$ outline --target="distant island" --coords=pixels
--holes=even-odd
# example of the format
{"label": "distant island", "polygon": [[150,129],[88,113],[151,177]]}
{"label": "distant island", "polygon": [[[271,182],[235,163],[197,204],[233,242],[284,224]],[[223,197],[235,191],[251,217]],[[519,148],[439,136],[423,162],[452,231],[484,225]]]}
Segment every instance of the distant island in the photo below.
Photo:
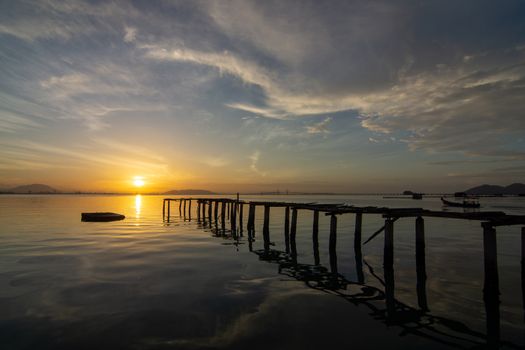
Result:
{"label": "distant island", "polygon": [[525,184],[519,183],[515,183],[508,186],[491,185],[485,184],[480,186],[474,187],[465,191],[466,194],[473,195],[525,195]]}
{"label": "distant island", "polygon": [[215,193],[207,190],[195,189],[184,189],[180,190],[171,190],[163,193],[163,194],[168,195],[213,195],[217,193]]}
{"label": "distant island", "polygon": [[9,189],[8,189],[1,191],[5,193],[22,194],[51,194],[58,193],[59,191],[47,185],[43,184],[31,184],[29,185],[25,185],[19,186]]}

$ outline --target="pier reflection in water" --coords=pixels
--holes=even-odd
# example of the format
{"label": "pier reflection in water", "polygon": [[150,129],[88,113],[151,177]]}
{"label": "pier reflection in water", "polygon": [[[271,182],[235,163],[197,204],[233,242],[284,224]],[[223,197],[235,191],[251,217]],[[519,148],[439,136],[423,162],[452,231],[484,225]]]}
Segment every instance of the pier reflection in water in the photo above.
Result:
{"label": "pier reflection in water", "polygon": [[[212,202],[209,203],[206,219],[206,209],[200,200],[197,211],[199,224],[204,229],[210,229],[215,237],[225,239],[238,248],[247,242],[249,251],[257,255],[261,261],[272,263],[278,265],[278,273],[304,283],[307,287],[337,296],[355,305],[364,305],[370,309],[373,318],[390,326],[396,326],[402,328],[401,335],[410,334],[428,339],[444,345],[463,348],[482,347],[497,348],[501,346],[512,348],[522,348],[517,345],[500,339],[499,281],[497,266],[497,251],[495,230],[492,223],[483,223],[484,260],[485,274],[483,293],[483,300],[485,305],[487,334],[469,328],[466,324],[449,318],[433,315],[429,309],[426,287],[427,276],[426,271],[424,219],[418,215],[415,222],[416,292],[418,309],[396,299],[395,294],[394,261],[394,223],[399,217],[386,216],[385,225],[373,234],[366,243],[384,231],[383,280],[363,258],[361,239],[362,229],[362,212],[356,212],[354,239],[355,273],[357,280],[350,280],[338,271],[337,244],[337,217],[332,213],[327,213],[330,217],[329,246],[329,268],[320,264],[319,239],[319,210],[313,210],[312,246],[313,250],[314,264],[303,263],[299,261],[296,241],[297,227],[297,207],[281,205],[285,209],[284,246],[281,250],[276,248],[270,237],[270,205],[264,205],[263,233],[262,237],[263,249],[254,249],[255,237],[255,227],[254,223],[255,205],[249,207],[247,237],[243,233],[243,206],[231,200],[214,201],[215,209],[212,216]],[[370,275],[382,284],[383,290],[365,282],[364,265]],[[226,229],[226,220],[230,220],[230,228]],[[524,282],[522,261],[522,288]],[[525,238],[524,229],[521,238]]]}

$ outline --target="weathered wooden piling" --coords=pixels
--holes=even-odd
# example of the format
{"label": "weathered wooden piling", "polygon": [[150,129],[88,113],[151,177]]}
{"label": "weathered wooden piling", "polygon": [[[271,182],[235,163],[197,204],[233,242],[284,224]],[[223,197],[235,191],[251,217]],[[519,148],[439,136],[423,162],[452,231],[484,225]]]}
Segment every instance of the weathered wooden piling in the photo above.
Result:
{"label": "weathered wooden piling", "polygon": [[524,321],[525,319],[525,227],[522,227],[521,232],[521,276],[522,296],[522,305],[524,312]]}
{"label": "weathered wooden piling", "polygon": [[354,240],[354,245],[359,247],[361,246],[362,234],[362,212],[357,212],[356,214],[355,221]]}
{"label": "weathered wooden piling", "polygon": [[319,265],[320,263],[319,248],[318,236],[319,230],[319,211],[314,209],[313,220],[312,237],[312,241],[314,257],[314,263],[315,265]]}
{"label": "weathered wooden piling", "polygon": [[163,201],[163,205],[162,214],[164,220],[165,216],[166,202],[167,202],[165,198]]}
{"label": "weathered wooden piling", "polygon": [[297,223],[297,208],[293,207],[295,208],[292,208],[292,217],[291,224],[290,235],[291,253],[293,257],[297,257],[296,244]]}
{"label": "weathered wooden piling", "polygon": [[482,224],[483,230],[484,265],[484,287],[483,291],[486,314],[487,336],[487,344],[491,347],[497,347],[499,343],[500,337],[499,284],[497,257],[497,248],[496,231],[490,222],[486,222]]}
{"label": "weathered wooden piling", "polygon": [[170,214],[170,206],[171,208],[170,202],[172,201],[168,201],[168,210],[167,208],[168,222],[169,220],[171,215]]}
{"label": "weathered wooden piling", "polygon": [[184,218],[186,218],[187,210],[187,208],[186,199],[182,199],[184,202],[183,207],[184,215],[183,213]]}
{"label": "weathered wooden piling", "polygon": [[192,205],[192,200],[191,198],[187,200],[189,201],[188,205],[188,218],[191,222],[192,207],[191,209]]}
{"label": "weathered wooden piling", "polygon": [[388,318],[392,318],[395,313],[395,297],[394,292],[395,288],[394,281],[394,270],[393,266],[394,258],[394,251],[393,253],[394,245],[393,238],[394,224],[394,220],[391,218],[387,218],[385,221],[384,232],[384,242],[383,265],[384,269],[385,289],[385,298],[387,313]]}
{"label": "weathered wooden piling", "polygon": [[390,217],[385,220],[384,233],[384,243],[383,266],[393,266],[394,253],[393,252],[394,245],[393,244],[393,227],[394,229],[393,221]]}
{"label": "weathered wooden piling", "polygon": [[239,230],[242,237],[243,227],[243,213],[244,203],[239,203]]}
{"label": "weathered wooden piling", "polygon": [[418,304],[421,309],[428,312],[428,307],[426,291],[426,283],[427,279],[426,270],[425,243],[424,223],[424,219],[419,215],[416,219],[415,227],[416,231],[415,237],[416,241],[416,270],[417,280],[416,285]]}
{"label": "weathered wooden piling", "polygon": [[214,220],[217,226],[218,216],[218,212],[219,202],[217,199],[214,204],[215,204],[214,207]]}
{"label": "weathered wooden piling", "polygon": [[221,212],[221,227],[223,232],[225,232],[225,224],[226,206],[226,202],[224,201],[222,201]]}
{"label": "weathered wooden piling", "polygon": [[197,203],[197,219],[199,223],[201,220],[201,205],[202,205],[201,201],[198,200]]}
{"label": "weathered wooden piling", "polygon": [[290,253],[290,207],[286,205],[285,210],[285,214],[284,231],[285,245],[285,249],[286,253]]}
{"label": "weathered wooden piling", "polygon": [[235,235],[236,233],[236,203],[231,203],[231,211],[230,220],[232,235]]}
{"label": "weathered wooden piling", "polygon": [[179,216],[182,216],[182,199],[179,199]]}
{"label": "weathered wooden piling", "polygon": [[249,206],[249,214],[247,226],[247,230],[252,232],[252,237],[254,236],[255,226],[255,205],[250,203]]}
{"label": "weathered wooden piling", "polygon": [[[270,209],[270,204],[269,206],[268,204],[264,206],[264,212],[263,231],[263,235],[264,241],[268,243],[269,245],[269,229]],[[265,249],[268,249],[269,247],[270,246],[266,247],[265,245]]]}
{"label": "weathered wooden piling", "polygon": [[329,253],[331,272],[333,273],[338,273],[337,262],[336,246],[337,242],[337,216],[333,214],[332,213],[330,220],[330,224],[329,247]]}

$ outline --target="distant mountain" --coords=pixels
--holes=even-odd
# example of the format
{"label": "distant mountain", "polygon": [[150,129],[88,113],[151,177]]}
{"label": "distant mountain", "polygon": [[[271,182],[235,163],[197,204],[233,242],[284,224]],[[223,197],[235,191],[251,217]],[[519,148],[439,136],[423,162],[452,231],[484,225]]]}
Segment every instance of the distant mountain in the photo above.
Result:
{"label": "distant mountain", "polygon": [[501,194],[508,195],[517,195],[525,193],[525,184],[519,183],[515,183],[508,186],[488,185],[486,184],[472,188],[466,191],[464,191],[468,194],[473,195],[497,195]]}
{"label": "distant mountain", "polygon": [[47,185],[41,184],[33,184],[29,185],[24,185],[13,188],[8,190],[8,192],[19,194],[29,194],[27,193],[43,194],[55,193],[59,192],[55,189]]}
{"label": "distant mountain", "polygon": [[212,195],[216,193],[207,190],[195,189],[184,189],[182,190],[173,190],[165,192],[162,194],[171,195]]}

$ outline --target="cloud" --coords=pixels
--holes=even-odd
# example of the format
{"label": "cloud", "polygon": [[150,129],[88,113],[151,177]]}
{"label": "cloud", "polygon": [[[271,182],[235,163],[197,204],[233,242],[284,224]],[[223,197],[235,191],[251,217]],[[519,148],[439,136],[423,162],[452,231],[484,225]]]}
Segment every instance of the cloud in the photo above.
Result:
{"label": "cloud", "polygon": [[332,118],[328,117],[327,118],[320,122],[310,126],[306,126],[307,132],[309,134],[326,134],[331,132],[328,129],[328,124],[331,122]]}
{"label": "cloud", "polygon": [[86,1],[65,1],[45,0],[41,1],[33,1],[21,2],[16,6],[5,12],[0,25],[0,34],[6,34],[14,36],[22,40],[30,42],[43,39],[52,39],[69,40],[76,36],[86,36],[102,31],[109,33],[116,32],[116,26],[125,19],[129,20],[139,16],[139,12],[131,5],[125,2],[103,2],[96,5]]}
{"label": "cloud", "polygon": [[259,170],[258,168],[258,164],[261,153],[259,151],[255,151],[249,156],[250,162],[251,160],[250,166],[250,170],[255,173],[261,176],[266,176],[266,173]]}
{"label": "cloud", "polygon": [[203,163],[211,167],[216,168],[223,167],[229,164],[231,162],[230,161],[224,158],[220,157],[209,157],[205,159],[204,158]]}
{"label": "cloud", "polygon": [[124,29],[125,30],[124,41],[128,43],[134,42],[136,40],[137,30],[136,28],[125,26]]}

